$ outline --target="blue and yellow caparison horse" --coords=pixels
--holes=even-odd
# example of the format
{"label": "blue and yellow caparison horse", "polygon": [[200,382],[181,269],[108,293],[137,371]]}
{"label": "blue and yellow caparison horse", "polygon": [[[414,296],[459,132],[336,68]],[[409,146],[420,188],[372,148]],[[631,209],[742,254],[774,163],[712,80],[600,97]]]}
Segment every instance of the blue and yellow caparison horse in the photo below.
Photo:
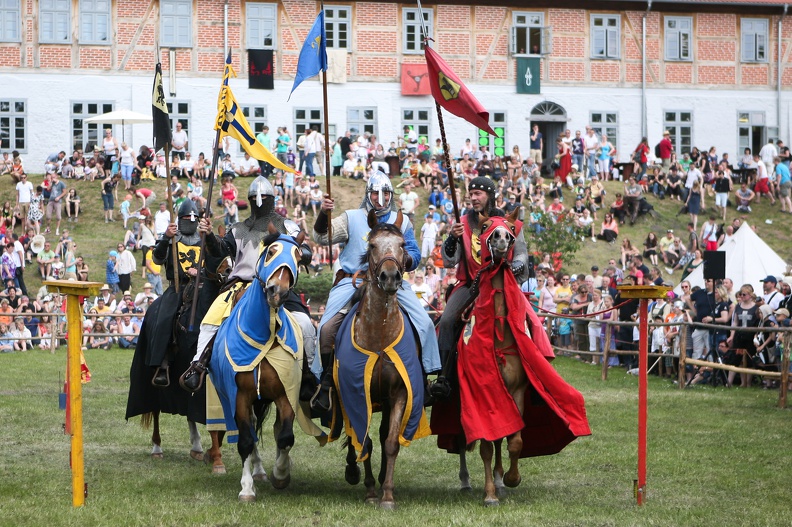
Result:
{"label": "blue and yellow caparison horse", "polygon": [[299,390],[304,358],[300,326],[282,306],[298,279],[299,248],[305,236],[302,232],[296,238],[278,232],[270,225],[270,234],[262,243],[263,248],[257,266],[256,276],[219,329],[215,339],[209,372],[223,407],[229,443],[236,442],[243,465],[239,501],[256,501],[254,480],[267,480],[256,445],[261,426],[271,404],[275,404],[277,415],[274,428],[277,454],[270,480],[275,489],[284,489],[290,482],[290,450],[294,443],[293,425],[296,418],[306,433],[319,437],[323,433],[300,411]]}

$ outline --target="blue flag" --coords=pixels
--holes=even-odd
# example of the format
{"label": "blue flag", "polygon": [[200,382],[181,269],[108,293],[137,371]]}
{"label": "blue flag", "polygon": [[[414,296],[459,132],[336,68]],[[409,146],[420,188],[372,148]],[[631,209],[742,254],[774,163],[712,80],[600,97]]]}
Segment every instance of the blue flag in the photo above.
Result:
{"label": "blue flag", "polygon": [[297,66],[297,70],[293,86],[289,98],[298,85],[304,80],[318,75],[320,71],[327,71],[327,61],[324,11],[321,10],[308,34],[301,50]]}

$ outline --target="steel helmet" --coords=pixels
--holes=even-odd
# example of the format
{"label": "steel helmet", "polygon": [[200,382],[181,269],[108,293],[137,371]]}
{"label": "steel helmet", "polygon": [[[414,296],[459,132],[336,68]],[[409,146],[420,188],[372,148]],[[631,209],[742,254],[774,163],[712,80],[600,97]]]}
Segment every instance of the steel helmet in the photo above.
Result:
{"label": "steel helmet", "polygon": [[[380,170],[376,170],[370,177],[366,187],[366,195],[364,201],[366,210],[370,210],[374,209],[377,216],[382,216],[390,212],[393,194],[394,190],[389,177]],[[373,192],[379,192],[378,201],[381,205],[379,209],[371,200],[369,195]],[[388,198],[386,203],[385,196],[388,192]]]}

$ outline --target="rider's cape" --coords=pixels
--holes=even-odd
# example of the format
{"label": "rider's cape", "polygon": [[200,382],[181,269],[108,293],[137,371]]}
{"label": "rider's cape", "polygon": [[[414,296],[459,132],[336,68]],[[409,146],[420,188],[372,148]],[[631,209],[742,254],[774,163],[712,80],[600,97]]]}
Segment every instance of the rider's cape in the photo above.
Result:
{"label": "rider's cape", "polygon": [[[524,411],[521,415],[502,378],[499,366],[504,357],[498,356],[494,347],[495,321],[493,301],[494,292],[489,274],[495,271],[485,271],[480,282],[480,292],[472,313],[470,324],[466,327],[458,346],[458,369],[461,404],[461,422],[468,443],[481,439],[496,440],[522,430],[523,446],[521,457],[555,454],[577,437],[590,434],[582,395],[563,380],[546,359],[548,350],[542,351],[528,333],[527,317],[531,308],[521,291],[512,273],[504,272],[504,296],[509,309],[506,319],[516,340],[516,351],[520,358],[529,380]],[[550,346],[545,336],[544,344]]]}

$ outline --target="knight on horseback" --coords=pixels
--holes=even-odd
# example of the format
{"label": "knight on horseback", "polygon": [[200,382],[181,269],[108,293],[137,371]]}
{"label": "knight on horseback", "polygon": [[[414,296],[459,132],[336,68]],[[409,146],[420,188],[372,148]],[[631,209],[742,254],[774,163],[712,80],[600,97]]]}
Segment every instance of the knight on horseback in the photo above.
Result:
{"label": "knight on horseback", "polygon": [[[275,193],[273,186],[264,176],[258,176],[251,184],[248,191],[251,213],[250,217],[231,226],[222,239],[212,233],[211,221],[203,218],[198,229],[205,234],[206,251],[208,255],[224,258],[233,257],[233,269],[225,286],[201,322],[197,349],[191,365],[182,376],[180,382],[187,391],[195,392],[202,386],[207,366],[211,357],[211,342],[223,320],[227,317],[233,307],[237,294],[244,290],[254,278],[260,254],[262,240],[268,236],[268,225],[272,224],[278,231],[285,234],[296,235],[300,229],[293,221],[285,219],[274,211]],[[292,290],[284,306],[292,314],[302,328],[304,349],[308,365],[312,364],[315,355],[316,333],[307,309]],[[310,263],[312,255],[307,245],[302,245],[301,265]],[[306,375],[305,380],[312,380],[315,387],[315,376]]]}
{"label": "knight on horseback", "polygon": [[[376,170],[367,183],[365,196],[361,208],[348,210],[332,219],[332,242],[345,244],[339,256],[340,268],[336,274],[335,281],[329,295],[325,312],[319,324],[319,343],[322,367],[324,372],[320,387],[311,402],[313,410],[328,412],[331,407],[330,393],[333,387],[332,367],[336,334],[351,306],[356,287],[363,281],[368,264],[363,259],[367,252],[369,227],[367,218],[369,211],[374,210],[379,223],[395,224],[398,214],[392,210],[393,198],[393,187],[388,176]],[[433,323],[407,283],[403,283],[397,294],[398,302],[405,311],[418,333],[422,350],[422,364],[425,375],[440,371],[441,365]],[[406,256],[403,268],[407,271],[413,271],[422,259],[411,222],[405,217],[400,229],[404,235]],[[328,212],[334,209],[334,199],[325,197],[314,226],[313,238],[317,243],[328,244]]]}
{"label": "knight on horseback", "polygon": [[[453,227],[443,246],[442,252],[445,269],[459,266],[456,274],[459,281],[453,289],[448,298],[439,323],[438,341],[443,370],[430,388],[433,398],[441,400],[449,397],[451,390],[447,375],[455,370],[453,363],[459,332],[462,328],[461,315],[475,299],[476,292],[471,287],[480,268],[488,262],[481,262],[481,255],[479,215],[484,217],[503,216],[503,212],[495,207],[496,195],[496,185],[490,178],[480,176],[471,180],[468,187],[468,194],[472,207]],[[528,278],[527,273],[528,253],[522,230],[516,233],[513,258],[511,267],[515,277],[520,284]]]}

